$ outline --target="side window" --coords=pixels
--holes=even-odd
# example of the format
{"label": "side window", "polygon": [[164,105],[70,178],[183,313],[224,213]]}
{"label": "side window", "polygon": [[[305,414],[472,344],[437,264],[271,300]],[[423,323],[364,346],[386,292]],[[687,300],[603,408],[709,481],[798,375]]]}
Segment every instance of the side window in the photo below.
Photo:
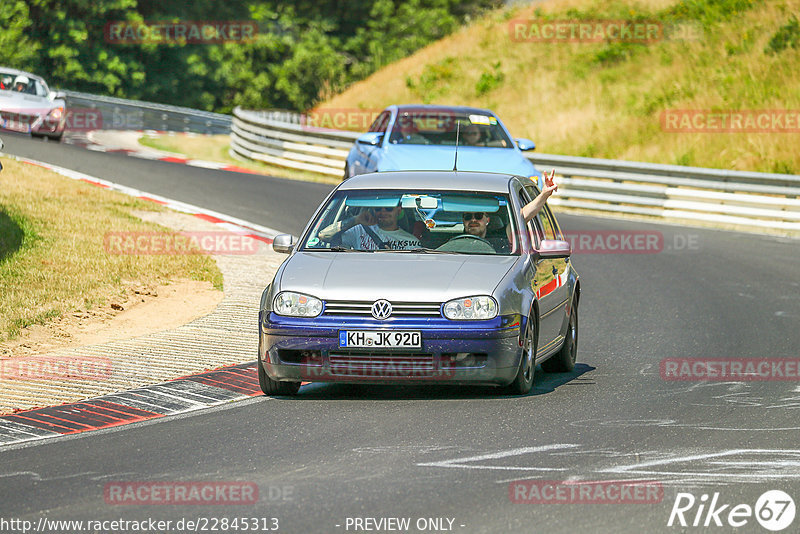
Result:
{"label": "side window", "polygon": [[[535,248],[538,248],[540,240],[541,230],[534,224],[535,218],[530,221],[526,225],[530,240],[533,244]],[[519,195],[520,205],[524,206],[532,200],[527,193],[526,189],[520,189]]]}
{"label": "side window", "polygon": [[550,240],[556,239],[555,231],[551,220],[548,214],[545,210],[541,210],[537,217],[539,224],[543,231],[544,238]]}
{"label": "side window", "polygon": [[542,217],[546,216],[549,220],[555,236],[555,239],[563,240],[563,235],[559,225],[555,217],[549,207],[545,205],[542,211]]}
{"label": "side window", "polygon": [[35,94],[38,96],[46,97],[47,93],[45,89],[42,85],[42,84],[37,81],[34,81],[35,87]]}
{"label": "side window", "polygon": [[368,132],[385,132],[390,116],[390,112],[384,110],[375,120],[369,128]]}

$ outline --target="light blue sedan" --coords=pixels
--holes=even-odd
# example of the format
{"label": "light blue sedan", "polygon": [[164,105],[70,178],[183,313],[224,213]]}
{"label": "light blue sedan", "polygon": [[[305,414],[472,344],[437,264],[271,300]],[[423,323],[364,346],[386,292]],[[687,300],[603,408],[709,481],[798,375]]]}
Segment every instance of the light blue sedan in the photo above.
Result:
{"label": "light blue sedan", "polygon": [[535,144],[530,140],[521,138],[513,140],[507,129],[496,115],[489,110],[476,108],[429,105],[391,105],[381,112],[370,127],[368,132],[358,138],[348,155],[343,179],[358,175],[373,172],[413,170],[453,170],[456,163],[455,152],[456,138],[458,134],[457,170],[492,172],[528,177],[542,187],[541,174],[524,155],[525,151],[534,150]]}

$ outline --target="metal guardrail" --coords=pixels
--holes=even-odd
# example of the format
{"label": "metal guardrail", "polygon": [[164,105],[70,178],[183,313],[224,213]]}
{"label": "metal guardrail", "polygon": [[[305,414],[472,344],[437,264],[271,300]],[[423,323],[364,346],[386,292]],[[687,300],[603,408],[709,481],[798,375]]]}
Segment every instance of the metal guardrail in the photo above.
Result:
{"label": "metal guardrail", "polygon": [[96,95],[72,91],[62,91],[66,96],[67,108],[89,108],[98,110],[102,116],[102,129],[125,130],[154,130],[211,134],[230,134],[232,118],[228,115],[208,112],[182,107]]}
{"label": "metal guardrail", "polygon": [[[551,205],[609,213],[621,213],[742,225],[787,230],[800,230],[800,176],[794,175],[749,172],[544,154],[526,153],[527,157],[541,169],[554,168],[561,177],[558,195],[548,200]],[[343,176],[345,159],[358,133],[306,127],[301,115],[288,112],[256,112],[235,108],[231,133],[231,155],[260,161],[287,168],[299,169],[332,176]]]}

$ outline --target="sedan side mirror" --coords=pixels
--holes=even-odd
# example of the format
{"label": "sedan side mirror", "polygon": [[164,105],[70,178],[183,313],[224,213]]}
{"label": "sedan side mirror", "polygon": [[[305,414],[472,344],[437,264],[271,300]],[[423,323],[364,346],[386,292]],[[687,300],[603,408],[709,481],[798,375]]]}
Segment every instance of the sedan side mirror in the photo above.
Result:
{"label": "sedan side mirror", "polygon": [[273,240],[273,251],[281,253],[290,254],[294,247],[294,236],[287,234],[281,234],[276,236]]}
{"label": "sedan side mirror", "polygon": [[373,146],[377,146],[381,143],[384,134],[380,132],[369,132],[362,135],[356,139],[356,143]]}
{"label": "sedan side mirror", "polygon": [[560,240],[543,240],[538,250],[539,257],[548,259],[565,258],[570,256],[572,251],[571,249],[571,245],[568,241]]}
{"label": "sedan side mirror", "polygon": [[520,138],[516,140],[518,148],[522,151],[528,151],[535,150],[536,146],[534,142],[528,139],[524,138]]}

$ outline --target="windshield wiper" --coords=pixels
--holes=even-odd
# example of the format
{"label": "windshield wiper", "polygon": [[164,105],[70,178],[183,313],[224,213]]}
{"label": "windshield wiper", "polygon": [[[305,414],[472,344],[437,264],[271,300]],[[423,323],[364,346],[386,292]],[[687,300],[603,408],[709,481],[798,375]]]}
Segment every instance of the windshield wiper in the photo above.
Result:
{"label": "windshield wiper", "polygon": [[335,246],[328,248],[306,248],[302,250],[309,252],[375,252],[370,250],[361,250],[348,248],[340,246]]}
{"label": "windshield wiper", "polygon": [[414,253],[447,254],[457,254],[457,252],[439,250],[421,247],[411,249],[382,249],[374,251],[376,252],[385,252],[408,253]]}

